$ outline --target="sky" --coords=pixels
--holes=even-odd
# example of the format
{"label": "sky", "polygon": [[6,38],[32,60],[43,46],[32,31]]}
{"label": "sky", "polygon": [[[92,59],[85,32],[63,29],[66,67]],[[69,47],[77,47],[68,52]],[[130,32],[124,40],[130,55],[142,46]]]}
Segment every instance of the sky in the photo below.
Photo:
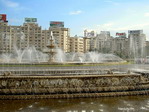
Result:
{"label": "sky", "polygon": [[7,18],[9,22],[9,25],[22,25],[25,17],[30,17],[37,18],[38,24],[43,27],[41,28],[44,29],[48,29],[50,21],[64,21],[65,25],[66,28],[70,28],[70,35],[72,36],[76,35],[81,36],[83,36],[83,31],[86,29],[90,31],[93,30],[98,33],[100,33],[100,31],[110,31],[112,36],[115,36],[116,32],[128,32],[128,30],[143,30],[147,37],[147,40],[149,40],[149,0],[0,0],[0,14],[7,14]]}

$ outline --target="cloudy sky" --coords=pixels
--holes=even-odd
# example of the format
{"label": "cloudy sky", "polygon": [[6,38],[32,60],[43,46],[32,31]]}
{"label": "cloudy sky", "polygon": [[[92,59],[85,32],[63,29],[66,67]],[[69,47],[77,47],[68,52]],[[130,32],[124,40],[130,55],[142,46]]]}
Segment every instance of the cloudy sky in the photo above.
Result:
{"label": "cloudy sky", "polygon": [[147,35],[148,41],[149,39],[149,0],[0,0],[0,13],[3,14],[7,14],[7,17],[10,25],[22,25],[25,17],[33,17],[38,18],[38,22],[40,26],[44,29],[49,27],[49,21],[64,21],[65,23],[65,27],[71,28],[70,32],[71,36],[77,35],[79,36],[83,36],[83,30],[87,29],[90,30],[94,30],[98,33],[102,30],[107,30],[111,31],[112,36],[115,36],[116,31],[117,32],[127,32],[132,29],[134,30],[143,29],[145,34]]}

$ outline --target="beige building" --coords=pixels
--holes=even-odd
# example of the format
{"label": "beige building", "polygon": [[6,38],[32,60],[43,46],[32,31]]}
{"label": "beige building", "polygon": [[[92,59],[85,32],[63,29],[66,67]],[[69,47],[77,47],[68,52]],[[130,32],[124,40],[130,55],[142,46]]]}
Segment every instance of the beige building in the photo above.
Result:
{"label": "beige building", "polygon": [[91,48],[91,38],[87,37],[85,37],[83,38],[84,42],[84,53],[89,52]]}
{"label": "beige building", "polygon": [[[132,30],[128,32],[128,38],[124,37],[118,37],[114,38],[110,36],[110,32],[108,31],[101,31],[99,35],[93,36],[96,34],[93,32],[89,32],[89,34],[90,35],[83,38],[75,36],[76,37],[70,37],[70,32],[69,28],[64,28],[64,22],[54,22],[56,21],[51,22],[50,26],[48,30],[42,30],[41,26],[39,26],[36,22],[30,21],[32,22],[26,22],[21,26],[12,26],[7,24],[9,23],[5,22],[0,22],[0,53],[8,53],[13,52],[16,48],[19,49],[23,50],[28,47],[35,46],[36,49],[42,51],[45,49],[49,41],[50,35],[51,37],[51,32],[53,33],[54,41],[57,47],[61,49],[65,52],[78,52],[85,53],[91,51],[95,51],[107,53],[116,53],[120,55],[130,55],[128,54],[132,52],[131,50],[135,50],[136,49],[141,53],[145,51],[143,49],[146,45],[146,37],[144,33],[143,35],[143,30]],[[88,33],[86,29],[85,31],[85,35],[88,35]],[[120,35],[123,33],[116,33]],[[29,18],[29,20],[31,19],[32,20],[34,18]]]}
{"label": "beige building", "polygon": [[68,48],[69,44],[69,39],[68,39],[70,36],[69,32],[69,28],[57,27],[50,27],[49,30],[51,32],[53,32],[53,36],[55,41],[56,46],[59,48],[60,48],[65,52],[69,52],[69,46]]}
{"label": "beige building", "polygon": [[44,47],[44,42],[45,38],[42,38],[42,30],[40,25],[39,27],[37,23],[24,23],[22,27],[21,25],[21,30],[24,34],[25,35],[24,39],[24,43],[22,45],[22,49],[28,46],[36,46],[34,47],[38,50],[42,50]]}
{"label": "beige building", "polygon": [[18,36],[21,35],[21,26],[8,26],[8,23],[4,22],[0,22],[0,52],[3,53],[8,53],[13,51],[14,49],[15,48],[21,45],[20,44],[21,39],[18,39]]}
{"label": "beige building", "polygon": [[70,52],[78,52],[83,53],[84,51],[84,42],[83,38],[79,37],[71,37],[69,38],[70,44]]}
{"label": "beige building", "polygon": [[49,29],[47,30],[42,30],[41,26],[37,26],[39,25],[35,22],[26,22],[21,26],[12,26],[7,24],[9,23],[4,22],[0,22],[0,52],[2,53],[6,53],[13,52],[16,48],[19,49],[23,50],[28,47],[34,46],[37,50],[43,51],[46,47],[48,43],[49,39],[50,35],[51,37],[51,32],[53,32],[53,34],[57,47],[61,48],[64,52],[69,52],[70,50],[68,46],[69,46],[69,39],[68,41],[69,34],[69,30],[68,28],[60,27],[49,27]]}
{"label": "beige building", "polygon": [[50,31],[45,29],[46,30],[42,30],[42,50],[46,49],[48,44],[50,35]]}
{"label": "beige building", "polygon": [[97,48],[96,43],[97,38],[95,37],[91,37],[90,42],[90,51],[96,51]]}
{"label": "beige building", "polygon": [[35,23],[24,23],[23,26],[11,26],[6,23],[0,23],[1,24],[0,27],[1,31],[0,29],[1,36],[0,34],[1,38],[1,47],[0,51],[3,52],[14,52],[12,51],[16,49],[14,48],[22,49],[22,50],[26,48],[27,47],[35,46],[37,50],[42,50],[42,47],[43,49],[45,42],[44,44],[45,38],[42,38],[42,31],[41,26],[37,26],[39,25]]}
{"label": "beige building", "polygon": [[[10,49],[10,38],[9,40],[10,36],[7,35],[10,35],[10,27],[7,27],[8,24],[5,22],[0,22],[0,53],[4,52],[8,52]],[[7,43],[7,44],[6,45],[6,43]]]}

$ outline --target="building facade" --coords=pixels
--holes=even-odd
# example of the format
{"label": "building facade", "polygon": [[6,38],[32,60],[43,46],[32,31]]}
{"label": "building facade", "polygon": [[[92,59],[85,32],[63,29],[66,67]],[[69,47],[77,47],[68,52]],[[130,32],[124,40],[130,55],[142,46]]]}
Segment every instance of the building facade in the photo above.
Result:
{"label": "building facade", "polygon": [[120,37],[115,37],[117,38],[113,38],[112,41],[112,53],[117,55],[123,58],[128,58],[129,54],[129,43],[128,38]]}
{"label": "building facade", "polygon": [[70,42],[70,52],[74,52],[83,53],[84,51],[84,39],[80,37],[71,37],[69,38]]}
{"label": "building facade", "polygon": [[56,46],[61,49],[65,52],[69,52],[70,51],[68,45],[69,47],[69,42],[68,44],[69,40],[68,38],[70,37],[69,32],[69,28],[57,27],[50,27],[49,30],[49,32],[53,32],[53,36],[55,41]]}
{"label": "building facade", "polygon": [[53,32],[53,34],[56,46],[61,49],[65,52],[69,52],[70,50],[68,46],[69,46],[69,42],[68,38],[70,34],[69,33],[69,28],[65,28],[60,26],[55,26],[52,24],[54,26],[50,26],[48,30],[42,30],[42,27],[37,24],[37,22],[36,18],[25,18],[25,23],[21,26],[12,26],[7,24],[9,23],[2,21],[0,23],[0,53],[10,53],[15,51],[13,50],[21,49],[19,50],[24,50],[25,48],[34,46],[37,50],[41,51],[45,50],[48,43],[49,39],[51,35],[51,32]]}
{"label": "building facade", "polygon": [[3,19],[1,16],[0,21],[0,53],[11,53],[18,49],[23,50],[29,47],[30,47],[34,46],[37,50],[42,51],[47,48],[51,34],[53,34],[54,40],[56,47],[61,49],[65,52],[77,52],[84,53],[88,52],[93,51],[104,53],[112,53],[124,58],[129,58],[129,56],[135,57],[133,56],[141,57],[146,54],[148,55],[148,42],[146,42],[146,36],[143,32],[143,30],[129,30],[128,33],[128,39],[125,32],[120,33],[116,32],[116,37],[111,36],[109,31],[101,31],[99,35],[98,33],[97,36],[94,31],[90,31],[86,30],[84,32],[84,38],[80,37],[74,36],[76,37],[70,37],[70,29],[64,27],[64,22],[58,21],[51,21],[50,23],[50,27],[47,29],[43,30],[42,27],[37,24],[37,19],[35,18],[25,18],[25,22],[20,26],[16,26],[8,25],[8,22],[5,15],[4,15]]}
{"label": "building facade", "polygon": [[145,50],[146,56],[149,56],[149,41],[146,41],[146,45]]}
{"label": "building facade", "polygon": [[84,45],[84,53],[89,52],[91,49],[91,38],[89,37],[84,37],[83,39],[84,43],[83,41]]}
{"label": "building facade", "polygon": [[5,53],[14,52],[14,50],[19,49],[23,50],[28,47],[35,46],[36,49],[38,50],[42,50],[45,46],[45,37],[42,36],[42,30],[40,25],[39,27],[37,23],[25,23],[21,26],[11,26],[6,23],[1,22],[0,28],[1,36],[0,34],[1,38],[1,47],[0,52]]}
{"label": "building facade", "polygon": [[143,32],[143,30],[129,30],[128,32],[129,46],[129,52],[131,56],[131,57],[135,57],[140,58],[138,57],[143,57],[144,53],[145,54],[146,40],[146,36]]}
{"label": "building facade", "polygon": [[108,31],[101,31],[100,34],[99,33],[96,37],[96,49],[98,52],[109,53],[113,51],[111,51],[112,49],[111,50],[112,46],[112,37],[110,36],[110,32]]}

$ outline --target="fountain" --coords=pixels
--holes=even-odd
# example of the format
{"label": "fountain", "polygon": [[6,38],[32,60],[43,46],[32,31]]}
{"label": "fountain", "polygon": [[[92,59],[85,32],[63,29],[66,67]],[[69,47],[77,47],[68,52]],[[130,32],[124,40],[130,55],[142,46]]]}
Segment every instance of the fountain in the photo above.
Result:
{"label": "fountain", "polygon": [[[52,31],[50,36],[48,46],[47,44],[47,49],[44,49],[42,53],[42,51],[35,50],[37,49],[33,46],[29,46],[29,44],[25,49],[21,49],[21,43],[24,42],[24,33],[22,32],[16,34],[16,38],[13,40],[15,40],[13,44],[14,52],[10,53],[4,53],[0,55],[0,63],[16,63],[14,64],[20,63],[18,64],[28,63],[32,64],[33,63],[40,64],[49,62],[48,63],[48,64],[59,63],[79,63],[96,63],[94,64],[98,63],[113,62],[124,62],[124,60],[120,58],[119,57],[112,54],[104,54],[95,52],[81,53],[64,53],[61,49],[56,46],[54,37]],[[18,38],[21,40],[19,46],[17,46],[17,42],[16,42]],[[9,41],[9,35],[2,35],[5,36]]]}
{"label": "fountain", "polygon": [[[101,54],[94,52],[90,52],[85,54],[81,53],[69,53],[64,54],[60,49],[56,49],[53,36],[50,36],[50,43],[47,47],[49,51],[45,51],[50,56],[48,61],[47,55],[38,51],[33,47],[28,47],[24,50],[22,50],[15,48],[15,53],[13,54],[3,55],[2,57],[6,58],[6,62],[10,64],[10,63],[15,58],[15,64],[10,66],[5,66],[5,64],[2,65],[2,69],[0,69],[0,99],[33,99],[54,98],[77,98],[94,97],[115,96],[136,95],[149,94],[149,78],[142,74],[138,73],[134,73],[130,71],[125,73],[119,72],[113,66],[109,69],[108,65],[95,65],[99,63],[105,63],[118,62],[125,61],[120,58],[112,54]],[[74,65],[79,63],[88,64],[87,66],[81,65]],[[66,65],[60,65],[59,64],[60,61],[63,64],[67,61]],[[20,66],[16,66],[18,62]],[[46,61],[48,63],[42,63]],[[29,62],[32,65],[28,65]],[[58,66],[55,65],[57,62]]]}
{"label": "fountain", "polygon": [[135,42],[137,41],[135,37],[134,39],[131,35],[130,38],[130,55],[132,59],[133,59],[135,63],[144,63],[145,56],[145,52],[144,41],[139,41],[139,42],[140,45],[137,44],[139,43]]}
{"label": "fountain", "polygon": [[51,50],[46,52],[47,54],[48,52],[49,58],[48,62],[51,63],[55,62],[55,53],[56,55],[55,49],[55,45],[53,35],[52,31],[51,34],[50,39],[50,43],[51,44],[47,45],[48,50],[49,49]]}

